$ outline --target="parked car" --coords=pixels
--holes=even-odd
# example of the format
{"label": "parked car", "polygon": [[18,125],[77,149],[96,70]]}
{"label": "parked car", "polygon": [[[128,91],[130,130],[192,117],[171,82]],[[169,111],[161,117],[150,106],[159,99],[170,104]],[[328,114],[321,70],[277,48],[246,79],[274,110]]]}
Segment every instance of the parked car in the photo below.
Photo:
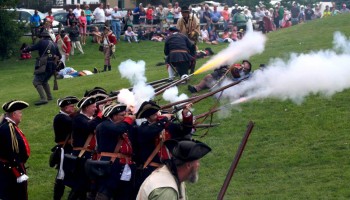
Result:
{"label": "parked car", "polygon": [[[19,22],[23,22],[27,24],[29,27],[30,23],[30,19],[34,14],[35,10],[31,9],[10,9],[7,11],[15,11],[16,13],[16,17],[17,18],[13,19]],[[58,27],[60,26],[60,22],[54,20],[52,24],[53,26],[53,30],[56,34],[58,31]],[[42,13],[38,11],[38,15],[39,15],[42,21],[45,19],[45,15]]]}
{"label": "parked car", "polygon": [[67,26],[67,20],[66,15],[67,17],[68,12],[64,10],[61,11],[55,12],[54,12],[52,16],[54,17],[54,20],[59,22],[65,26]]}

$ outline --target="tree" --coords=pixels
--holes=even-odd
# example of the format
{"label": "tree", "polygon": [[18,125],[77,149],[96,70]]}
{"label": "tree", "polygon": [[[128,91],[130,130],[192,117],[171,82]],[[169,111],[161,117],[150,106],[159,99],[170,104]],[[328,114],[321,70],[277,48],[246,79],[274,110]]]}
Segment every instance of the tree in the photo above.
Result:
{"label": "tree", "polygon": [[23,29],[23,25],[22,24],[15,21],[15,13],[16,12],[7,10],[9,8],[13,8],[17,5],[18,1],[16,0],[2,0],[4,1],[0,1],[0,28],[1,26],[0,33],[0,58],[2,59],[9,58],[12,54],[16,45],[18,45],[18,42],[24,31]]}

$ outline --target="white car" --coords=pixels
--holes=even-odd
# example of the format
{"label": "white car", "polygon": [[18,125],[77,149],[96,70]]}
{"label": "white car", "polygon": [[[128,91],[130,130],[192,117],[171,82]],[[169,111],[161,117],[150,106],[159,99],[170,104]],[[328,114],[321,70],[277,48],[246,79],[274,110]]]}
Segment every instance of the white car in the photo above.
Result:
{"label": "white car", "polygon": [[[9,9],[10,13],[11,11],[15,11],[16,13],[16,18],[15,20],[19,22],[23,22],[29,25],[30,23],[30,19],[34,14],[35,10],[31,9]],[[53,25],[53,29],[54,33],[57,33],[58,31],[58,27],[60,26],[60,22],[54,20],[52,24]],[[38,14],[43,22],[44,18],[45,20],[45,15],[39,11],[38,10]]]}

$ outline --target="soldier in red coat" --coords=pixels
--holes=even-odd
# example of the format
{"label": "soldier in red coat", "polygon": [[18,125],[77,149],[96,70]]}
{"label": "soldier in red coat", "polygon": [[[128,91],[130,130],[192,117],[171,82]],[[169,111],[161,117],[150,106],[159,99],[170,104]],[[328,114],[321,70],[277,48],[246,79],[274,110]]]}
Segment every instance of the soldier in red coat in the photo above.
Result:
{"label": "soldier in red coat", "polygon": [[102,41],[104,57],[104,70],[102,71],[106,71],[108,66],[108,71],[112,70],[111,69],[110,57],[112,56],[115,51],[115,45],[117,44],[117,40],[115,35],[113,33],[108,27],[104,27],[104,33],[103,31]]}
{"label": "soldier in red coat", "polygon": [[13,100],[1,106],[6,113],[0,120],[0,199],[13,199],[24,200],[28,199],[27,190],[27,181],[28,177],[26,174],[26,169],[25,164],[30,155],[30,149],[29,144],[25,136],[21,130],[18,126],[22,119],[22,112],[21,110],[29,106],[29,104],[23,101]]}

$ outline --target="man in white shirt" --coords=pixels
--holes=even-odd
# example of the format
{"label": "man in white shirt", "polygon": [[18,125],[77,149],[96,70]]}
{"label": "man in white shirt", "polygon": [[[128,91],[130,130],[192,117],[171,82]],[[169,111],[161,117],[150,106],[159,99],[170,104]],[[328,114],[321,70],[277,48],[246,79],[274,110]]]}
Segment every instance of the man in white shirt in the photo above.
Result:
{"label": "man in white shirt", "polygon": [[106,4],[105,15],[106,25],[109,26],[111,25],[112,16],[113,8],[110,8],[110,5],[108,3]]}
{"label": "man in white shirt", "polygon": [[115,6],[112,12],[111,17],[112,18],[111,21],[111,25],[113,33],[116,35],[118,41],[120,40],[121,28],[121,21],[122,17],[121,12],[118,11],[118,6]]}
{"label": "man in white shirt", "polygon": [[104,24],[105,22],[105,12],[103,8],[103,3],[101,3],[99,7],[98,7],[94,10],[93,15],[95,19],[95,23],[100,24]]}
{"label": "man in white shirt", "polygon": [[173,11],[174,9],[174,24],[177,24],[177,22],[182,16],[181,12],[181,8],[179,7],[179,3],[177,2],[175,2],[175,5]]}
{"label": "man in white shirt", "polygon": [[76,19],[78,19],[81,15],[82,8],[81,10],[80,8],[80,4],[77,4],[75,9],[73,11],[74,16],[75,14]]}

